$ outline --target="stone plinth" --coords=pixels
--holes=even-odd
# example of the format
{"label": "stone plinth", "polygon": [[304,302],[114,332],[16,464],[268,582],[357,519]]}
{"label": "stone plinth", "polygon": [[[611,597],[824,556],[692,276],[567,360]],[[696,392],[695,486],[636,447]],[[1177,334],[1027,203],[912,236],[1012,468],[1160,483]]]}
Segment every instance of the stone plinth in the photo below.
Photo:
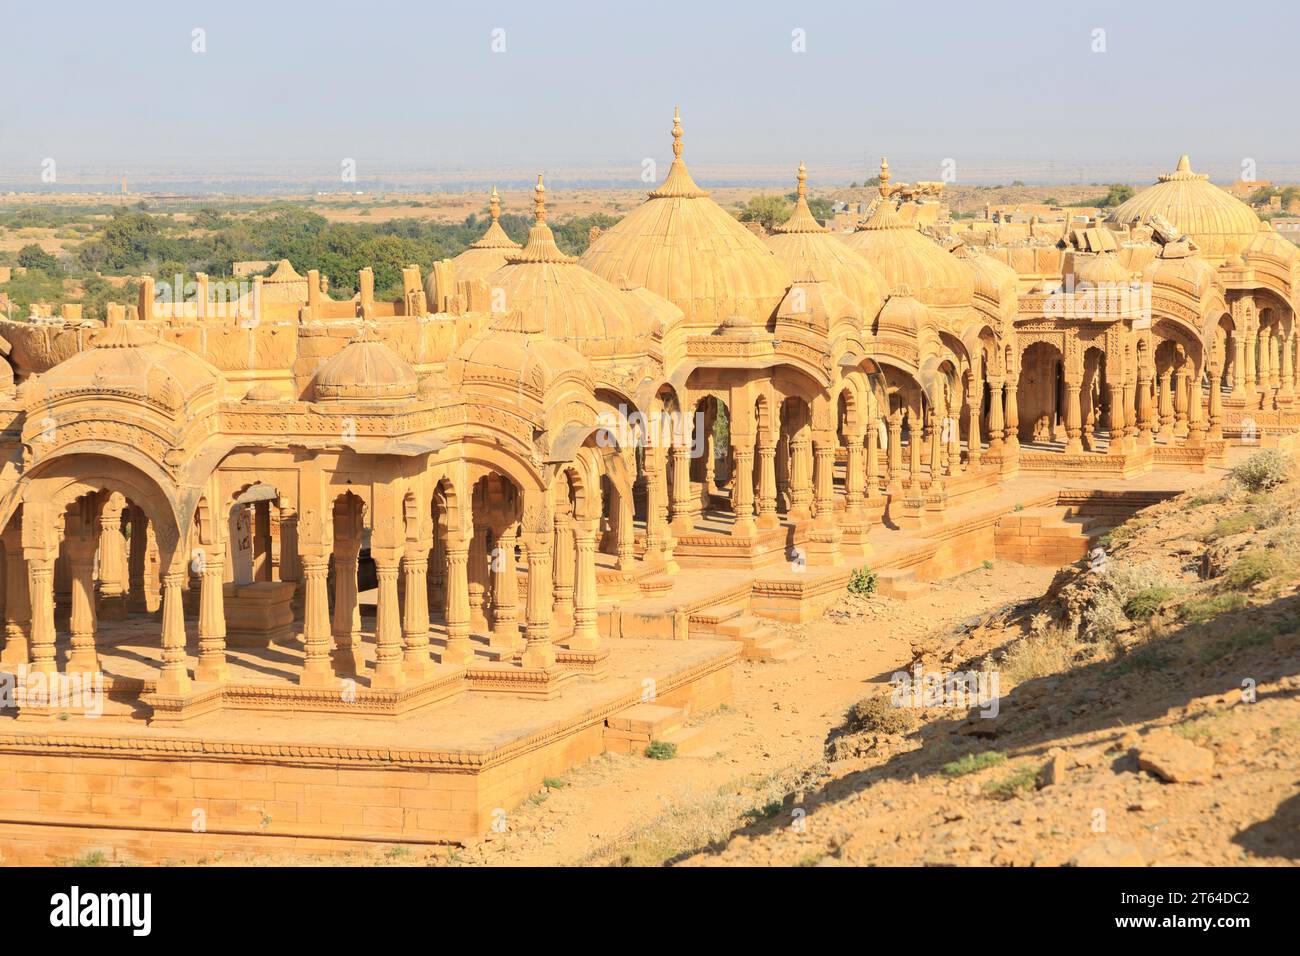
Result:
{"label": "stone plinth", "polygon": [[224,589],[224,603],[228,646],[266,646],[276,641],[285,642],[292,638],[294,618],[291,604],[295,586],[292,582],[254,582],[249,584],[225,584]]}

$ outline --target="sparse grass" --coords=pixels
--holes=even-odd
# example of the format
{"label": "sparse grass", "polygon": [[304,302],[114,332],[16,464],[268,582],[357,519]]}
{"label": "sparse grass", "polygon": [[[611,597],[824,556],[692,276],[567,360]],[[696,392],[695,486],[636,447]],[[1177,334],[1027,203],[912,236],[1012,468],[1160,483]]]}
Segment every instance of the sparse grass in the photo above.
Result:
{"label": "sparse grass", "polygon": [[1257,529],[1262,523],[1259,516],[1250,510],[1243,513],[1219,520],[1212,529],[1203,535],[1202,540],[1212,542]]}
{"label": "sparse grass", "polygon": [[999,664],[999,670],[1008,679],[1016,683],[1065,671],[1072,665],[1075,652],[1075,639],[1068,629],[1058,626],[1049,626],[1040,632],[1026,637],[1012,645]]}
{"label": "sparse grass", "polygon": [[[785,794],[798,788],[806,772],[790,769],[759,778],[743,778],[707,791],[687,794],[669,804],[658,816],[627,831],[586,858],[583,863],[607,863],[626,866],[660,866],[682,855],[725,843],[736,829],[764,820],[776,820],[782,806]],[[769,815],[768,811],[774,804],[777,809]]]}
{"label": "sparse grass", "polygon": [[855,569],[850,573],[847,589],[850,593],[860,595],[871,595],[876,591],[877,583],[877,576],[873,569],[865,567]]}
{"label": "sparse grass", "polygon": [[1145,621],[1150,619],[1163,604],[1178,594],[1177,589],[1167,586],[1152,586],[1144,589],[1128,598],[1123,605],[1124,614],[1132,621]]}
{"label": "sparse grass", "polygon": [[95,850],[85,853],[74,861],[74,865],[80,867],[101,867],[109,865],[109,861],[105,852],[101,850]]}
{"label": "sparse grass", "polygon": [[1286,563],[1280,554],[1262,549],[1254,549],[1244,553],[1229,567],[1220,580],[1220,586],[1229,591],[1243,591],[1274,578],[1286,570]]}
{"label": "sparse grass", "polygon": [[957,760],[944,764],[941,768],[941,772],[946,776],[955,778],[1003,764],[1006,760],[1005,754],[997,751],[987,751],[976,754],[967,754]]}
{"label": "sparse grass", "polygon": [[995,566],[994,561],[985,559],[982,563],[985,570],[993,570]]}
{"label": "sparse grass", "polygon": [[395,845],[388,848],[384,854],[385,858],[391,860],[401,859],[410,855],[411,851],[409,847],[400,845]]}
{"label": "sparse grass", "polygon": [[895,706],[889,696],[878,695],[861,699],[853,705],[846,714],[846,728],[852,732],[870,731],[886,734],[905,734],[915,730],[917,723],[917,719],[914,713],[907,708]]}
{"label": "sparse grass", "polygon": [[649,759],[662,760],[668,760],[677,757],[677,747],[676,743],[664,741],[651,741],[644,751],[644,755]]}
{"label": "sparse grass", "polygon": [[1185,623],[1198,624],[1206,623],[1225,613],[1242,609],[1250,603],[1245,595],[1234,591],[1188,601],[1180,608],[1179,616]]}
{"label": "sparse grass", "polygon": [[545,802],[549,796],[549,792],[545,791],[540,791],[529,796],[527,801],[530,805],[537,806]]}
{"label": "sparse grass", "polygon": [[543,785],[547,788],[551,790],[561,789],[567,786],[567,782],[564,779],[556,777],[545,777],[543,780]]}
{"label": "sparse grass", "polygon": [[1019,768],[1010,775],[999,779],[987,782],[982,789],[986,795],[996,799],[1011,799],[1020,792],[1034,788],[1037,777],[1037,768],[1028,765]]}

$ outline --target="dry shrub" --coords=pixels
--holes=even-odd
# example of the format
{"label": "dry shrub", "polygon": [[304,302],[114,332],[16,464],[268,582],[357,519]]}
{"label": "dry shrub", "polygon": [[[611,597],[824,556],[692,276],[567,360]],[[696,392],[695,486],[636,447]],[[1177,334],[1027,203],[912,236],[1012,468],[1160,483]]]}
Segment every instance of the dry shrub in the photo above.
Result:
{"label": "dry shrub", "polygon": [[1036,678],[1057,674],[1069,669],[1074,662],[1076,647],[1074,635],[1067,627],[1054,626],[1024,638],[1012,645],[1000,662],[1000,672],[1015,684]]}

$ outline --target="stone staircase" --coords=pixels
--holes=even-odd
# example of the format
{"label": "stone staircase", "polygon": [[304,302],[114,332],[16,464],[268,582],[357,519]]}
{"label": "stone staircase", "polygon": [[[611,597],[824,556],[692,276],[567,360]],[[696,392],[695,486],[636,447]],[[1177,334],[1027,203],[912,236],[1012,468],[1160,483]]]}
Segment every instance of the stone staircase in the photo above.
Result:
{"label": "stone staircase", "polygon": [[1092,541],[1110,527],[1111,521],[1107,515],[1082,515],[1074,505],[1050,505],[1025,509],[1005,515],[998,520],[995,529],[995,543],[997,558],[1025,564],[1059,566],[1069,564],[1084,558],[1092,547]]}
{"label": "stone staircase", "polygon": [[706,725],[686,726],[688,714],[684,708],[648,703],[640,703],[608,718],[604,730],[604,745],[607,752],[638,756],[643,754],[652,741],[676,745],[676,756],[704,756],[716,752],[716,742],[710,728]]}
{"label": "stone staircase", "polygon": [[788,638],[781,636],[772,625],[748,611],[747,602],[722,603],[690,614],[690,637],[700,639],[738,640],[743,646],[742,657],[747,660],[788,661],[803,656],[804,650]]}

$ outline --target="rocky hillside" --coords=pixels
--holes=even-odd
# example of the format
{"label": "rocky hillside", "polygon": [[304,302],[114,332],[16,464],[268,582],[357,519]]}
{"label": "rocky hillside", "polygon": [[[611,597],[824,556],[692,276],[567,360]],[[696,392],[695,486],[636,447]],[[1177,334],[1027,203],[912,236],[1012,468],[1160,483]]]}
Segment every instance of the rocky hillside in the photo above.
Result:
{"label": "rocky hillside", "polygon": [[880,677],[879,692],[860,701],[826,740],[824,759],[783,802],[772,801],[763,817],[686,861],[684,865],[1016,865],[1283,864],[1300,862],[1300,489],[1290,457],[1266,450],[1247,459],[1229,478],[1146,510],[1109,534],[1085,563],[1061,570],[1045,596],[970,622],[957,637],[947,634],[914,644],[913,675],[966,673],[983,697],[967,698],[924,683],[902,694]]}

